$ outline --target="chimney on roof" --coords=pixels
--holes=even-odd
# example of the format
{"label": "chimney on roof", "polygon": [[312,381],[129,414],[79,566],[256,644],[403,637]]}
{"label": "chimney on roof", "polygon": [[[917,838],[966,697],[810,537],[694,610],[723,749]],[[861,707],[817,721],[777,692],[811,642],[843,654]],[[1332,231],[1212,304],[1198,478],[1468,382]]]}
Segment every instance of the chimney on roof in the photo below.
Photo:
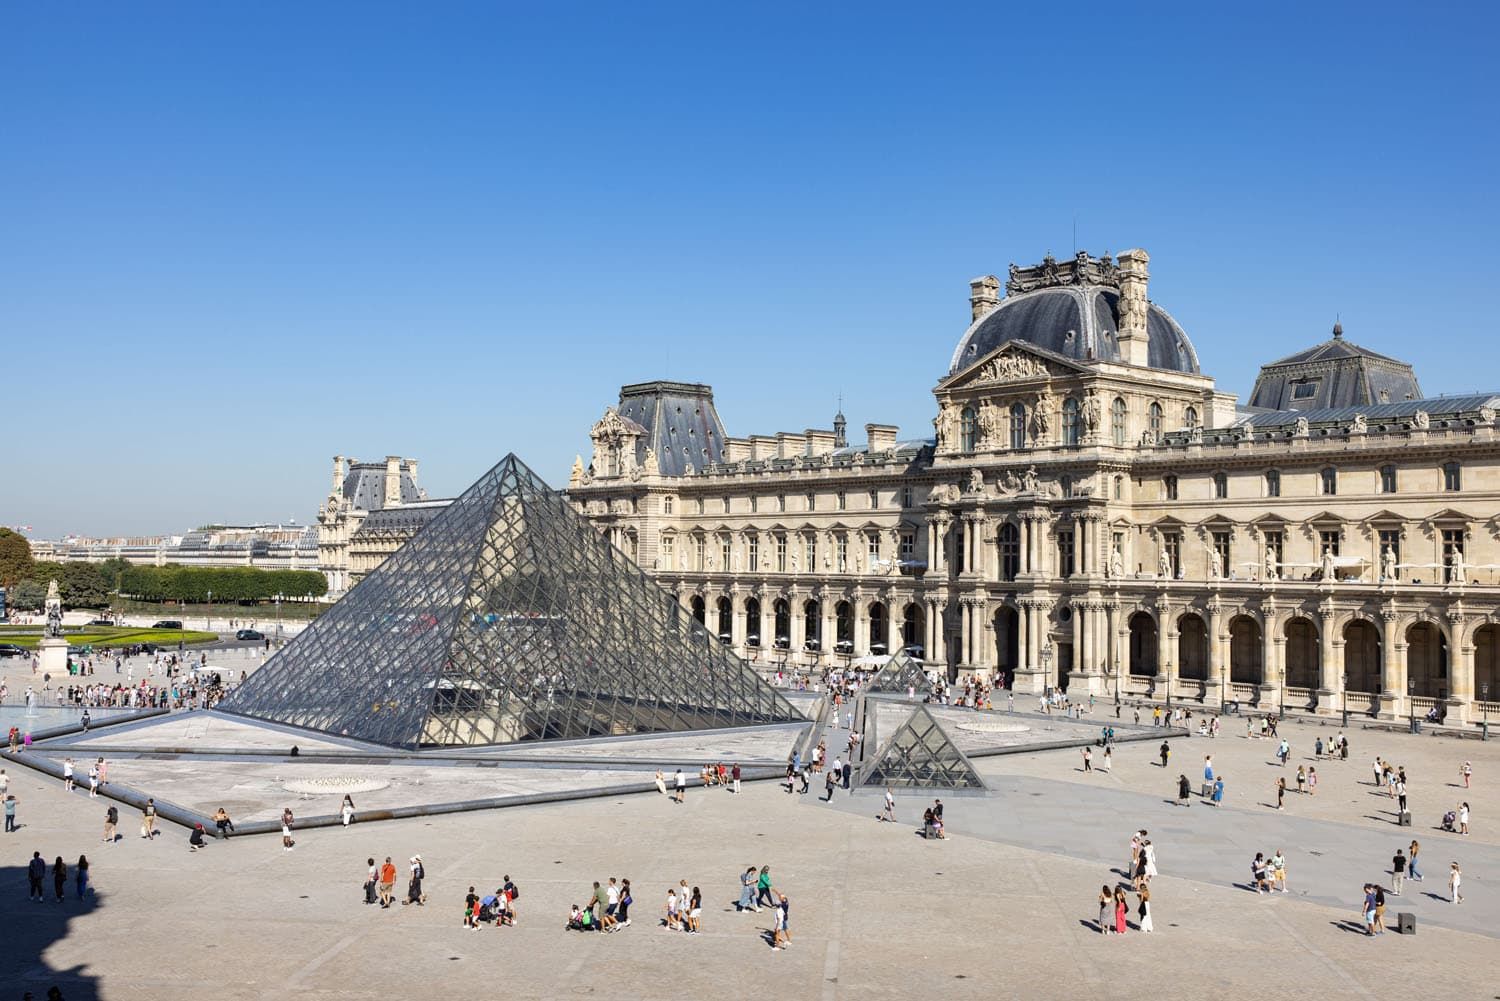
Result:
{"label": "chimney on roof", "polygon": [[1143,367],[1148,365],[1149,352],[1148,333],[1148,308],[1149,255],[1142,249],[1130,249],[1120,253],[1118,260],[1118,273],[1120,285],[1118,331],[1118,344],[1121,360],[1125,364]]}
{"label": "chimney on roof", "polygon": [[340,455],[333,457],[333,464],[331,494],[338,495],[341,491],[346,474],[345,458]]}
{"label": "chimney on roof", "polygon": [[401,458],[397,456],[387,456],[384,481],[385,493],[384,502],[386,507],[399,506],[401,499]]}
{"label": "chimney on roof", "polygon": [[409,458],[406,462],[406,470],[414,486],[418,484],[418,460]]}
{"label": "chimney on roof", "polygon": [[971,323],[975,321],[998,305],[1000,284],[997,275],[986,275],[971,280],[970,284],[971,292]]}

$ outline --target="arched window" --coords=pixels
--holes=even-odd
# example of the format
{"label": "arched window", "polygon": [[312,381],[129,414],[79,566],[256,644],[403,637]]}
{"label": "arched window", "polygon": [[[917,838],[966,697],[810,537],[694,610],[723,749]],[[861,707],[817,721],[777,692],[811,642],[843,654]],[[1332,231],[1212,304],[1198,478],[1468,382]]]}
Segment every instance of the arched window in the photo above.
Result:
{"label": "arched window", "polygon": [[1195,407],[1189,406],[1185,409],[1184,416],[1184,424],[1187,429],[1196,429],[1199,424],[1198,413]]}
{"label": "arched window", "polygon": [[1123,398],[1116,397],[1112,405],[1112,426],[1113,442],[1115,446],[1122,447],[1127,443],[1126,404]]}
{"label": "arched window", "polygon": [[1026,409],[1024,404],[1017,402],[1010,407],[1010,448],[1015,449],[1024,449],[1026,445]]}
{"label": "arched window", "polygon": [[965,453],[971,453],[975,450],[976,438],[976,416],[973,407],[967,406],[961,411],[960,450]]}
{"label": "arched window", "polygon": [[1216,499],[1227,499],[1228,487],[1227,475],[1222,472],[1217,472],[1213,475],[1214,493]]}
{"label": "arched window", "polygon": [[1272,470],[1265,473],[1265,496],[1273,498],[1281,496],[1281,477],[1279,471]]}
{"label": "arched window", "polygon": [[1148,411],[1148,427],[1153,443],[1161,440],[1163,420],[1163,411],[1160,403],[1152,402]]}
{"label": "arched window", "polygon": [[1080,442],[1079,404],[1076,399],[1069,397],[1064,400],[1062,407],[1063,431],[1063,445],[1068,446],[1077,446]]}

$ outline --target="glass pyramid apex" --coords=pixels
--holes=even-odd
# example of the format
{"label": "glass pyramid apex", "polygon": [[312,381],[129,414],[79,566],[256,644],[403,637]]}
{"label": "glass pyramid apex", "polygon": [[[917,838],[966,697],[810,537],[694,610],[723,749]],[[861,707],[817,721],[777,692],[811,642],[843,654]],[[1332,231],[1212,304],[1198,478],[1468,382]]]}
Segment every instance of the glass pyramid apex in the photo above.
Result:
{"label": "glass pyramid apex", "polygon": [[512,454],[507,456],[219,704],[222,711],[402,748],[498,745],[530,741],[696,730],[805,721],[786,699],[706,631],[683,608]]}
{"label": "glass pyramid apex", "polygon": [[967,757],[952,741],[942,727],[924,705],[918,705],[913,713],[897,729],[864,772],[861,785],[875,787],[984,790],[984,782]]}
{"label": "glass pyramid apex", "polygon": [[923,663],[902,652],[895,655],[870,679],[865,688],[866,693],[883,693],[920,696],[926,695],[932,686]]}

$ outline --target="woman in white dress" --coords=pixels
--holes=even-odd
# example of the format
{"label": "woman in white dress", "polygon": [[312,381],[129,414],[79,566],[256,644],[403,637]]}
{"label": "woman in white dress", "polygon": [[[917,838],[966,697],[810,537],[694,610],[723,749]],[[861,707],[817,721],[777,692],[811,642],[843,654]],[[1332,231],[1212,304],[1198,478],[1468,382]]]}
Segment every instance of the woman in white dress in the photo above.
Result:
{"label": "woman in white dress", "polygon": [[354,817],[355,810],[351,795],[346,794],[341,805],[340,813],[343,827],[347,828],[351,823]]}
{"label": "woman in white dress", "polygon": [[1143,887],[1139,892],[1139,903],[1138,914],[1140,931],[1148,933],[1154,931],[1150,905],[1150,892],[1148,887]]}

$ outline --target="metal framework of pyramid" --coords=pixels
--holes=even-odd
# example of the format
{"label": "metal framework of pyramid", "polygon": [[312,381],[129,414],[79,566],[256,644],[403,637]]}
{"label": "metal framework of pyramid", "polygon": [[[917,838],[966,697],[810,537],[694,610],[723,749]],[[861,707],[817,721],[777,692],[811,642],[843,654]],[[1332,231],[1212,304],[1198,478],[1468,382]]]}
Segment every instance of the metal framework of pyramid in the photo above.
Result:
{"label": "metal framework of pyramid", "polygon": [[951,740],[925,706],[919,705],[879,751],[864,773],[862,783],[866,786],[904,788],[964,789],[984,790],[984,782],[967,757]]}
{"label": "metal framework of pyramid", "polygon": [[532,741],[695,730],[805,721],[793,706],[692,618],[690,614],[513,455],[507,456],[223,701],[221,711],[402,748],[496,745]]}
{"label": "metal framework of pyramid", "polygon": [[932,686],[923,663],[903,653],[897,653],[867,683],[864,690],[869,693],[885,693],[906,695],[910,692],[918,696],[926,695]]}

